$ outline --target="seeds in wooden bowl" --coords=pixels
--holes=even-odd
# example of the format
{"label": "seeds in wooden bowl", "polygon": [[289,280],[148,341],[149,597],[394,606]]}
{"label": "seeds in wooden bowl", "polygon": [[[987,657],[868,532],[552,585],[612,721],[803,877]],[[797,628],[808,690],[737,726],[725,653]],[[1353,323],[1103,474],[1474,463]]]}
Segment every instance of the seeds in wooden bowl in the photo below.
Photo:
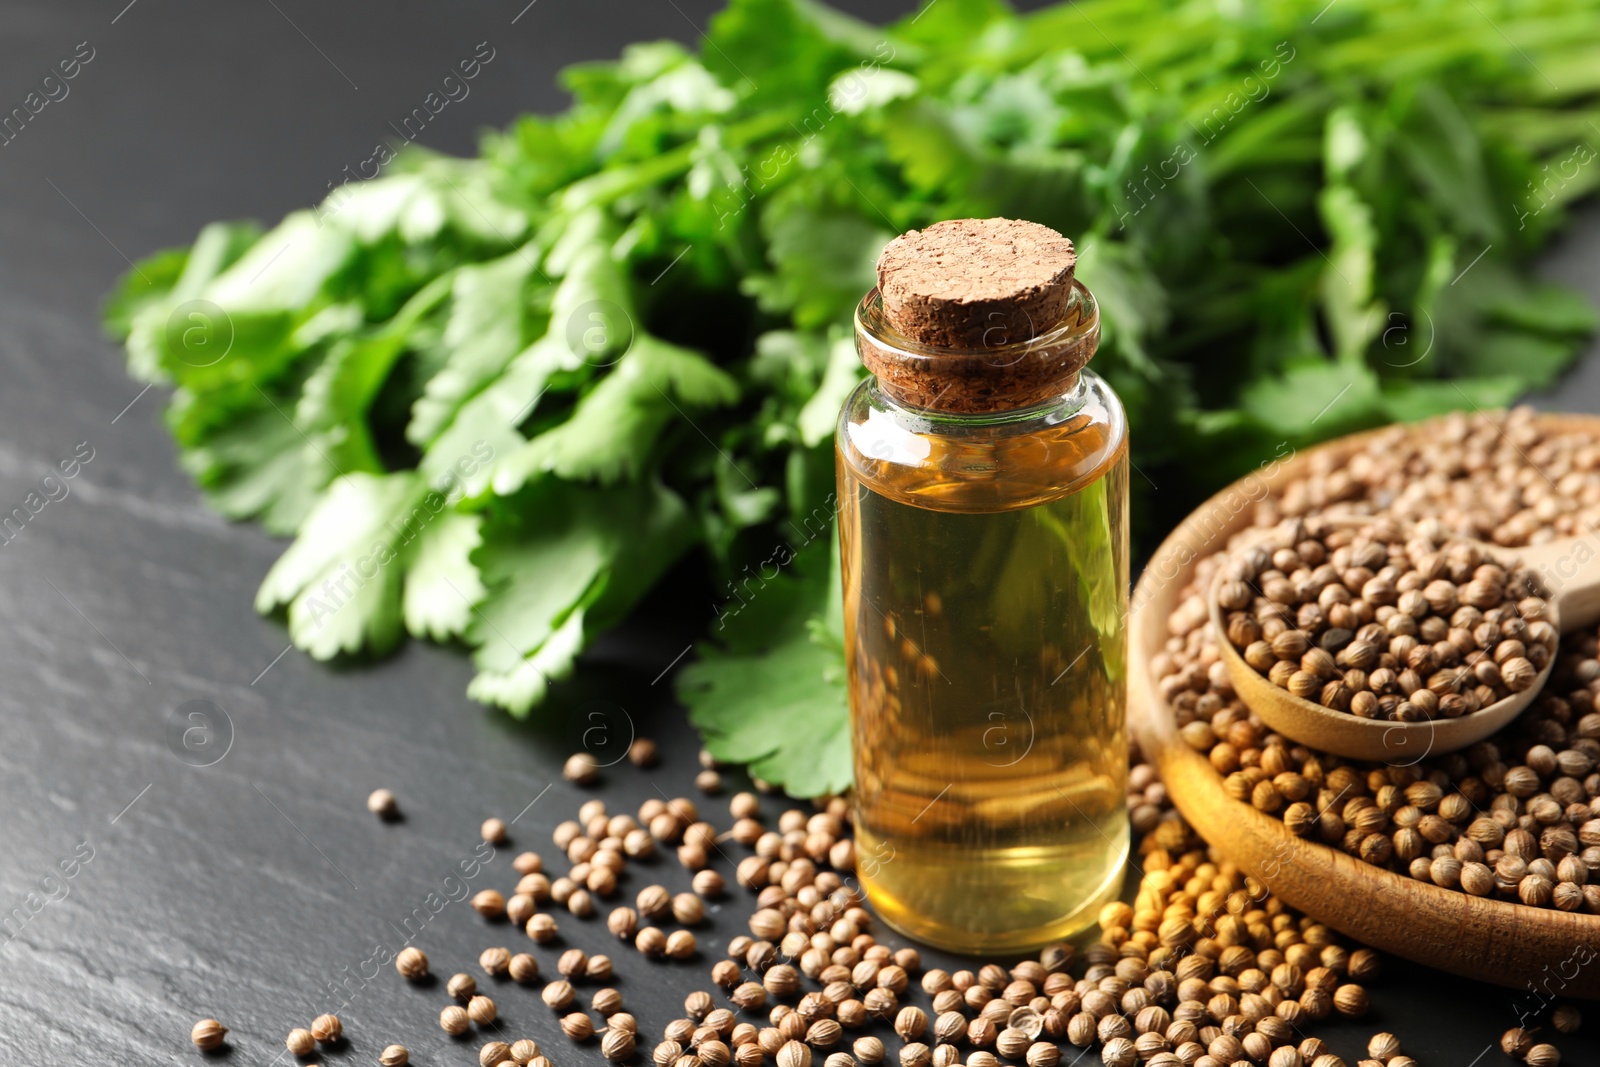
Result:
{"label": "seeds in wooden bowl", "polygon": [[1472,541],[1435,541],[1421,532],[1402,533],[1398,524],[1381,521],[1363,528],[1339,527],[1314,517],[1284,521],[1260,543],[1229,558],[1216,592],[1227,639],[1249,664],[1276,685],[1304,699],[1364,718],[1411,722],[1470,714],[1531,686],[1553,654],[1557,636],[1539,581],[1526,568],[1504,567]]}

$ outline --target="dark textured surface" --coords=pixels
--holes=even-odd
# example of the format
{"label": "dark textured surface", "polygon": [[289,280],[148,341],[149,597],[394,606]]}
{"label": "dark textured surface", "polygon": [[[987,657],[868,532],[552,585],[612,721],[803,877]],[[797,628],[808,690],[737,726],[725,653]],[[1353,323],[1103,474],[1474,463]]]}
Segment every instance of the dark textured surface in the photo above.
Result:
{"label": "dark textured surface", "polygon": [[[469,97],[439,116],[423,140],[438,149],[470,151],[477,128],[561,103],[552,75],[563,62],[613,55],[625,41],[666,35],[693,42],[713,5],[707,0],[622,3],[539,0],[511,25],[524,3],[330,5],[297,0],[8,2],[0,18],[0,100],[9,110],[60,56],[87,39],[96,58],[0,157],[0,511],[8,511],[82,441],[94,450],[85,469],[0,554],[0,918],[0,1064],[194,1063],[188,1026],[209,1013],[234,1029],[230,1064],[285,1062],[283,1035],[342,1002],[348,1040],[327,1062],[372,1063],[384,1043],[404,1041],[418,1064],[475,1064],[475,1044],[451,1043],[434,1024],[443,989],[405,987],[387,967],[365,982],[360,968],[378,946],[399,947],[398,925],[472,855],[482,818],[523,812],[513,840],[472,883],[510,888],[512,851],[526,845],[553,855],[548,834],[584,797],[557,774],[599,699],[612,700],[667,750],[667,763],[647,774],[625,764],[606,772],[604,793],[618,808],[689,789],[695,745],[658,676],[698,632],[698,618],[658,610],[600,649],[535,730],[467,702],[468,662],[449,650],[413,644],[381,667],[328,669],[286,650],[283,627],[251,612],[253,591],[282,545],[206,513],[179,469],[159,419],[160,391],[140,397],[97,328],[96,305],[130,258],[187,240],[211,218],[277,216],[308,205],[480,40],[497,50]],[[1514,1019],[1512,994],[1398,967],[1374,989],[1375,1013],[1363,1024],[1322,1029],[1353,1065],[1365,1034],[1393,1028],[1424,1064],[1504,1063],[1487,1045]],[[692,964],[646,966],[594,922],[561,921],[568,941],[617,957],[620,989],[652,1044],[748,909],[738,900]],[[472,968],[483,946],[530,942],[452,902],[420,935],[439,973]],[[172,711],[194,700],[214,701],[232,721],[231,747],[210,767],[187,766],[167,743]],[[575,1052],[531,990],[498,990],[505,1032],[539,1038],[559,1064],[600,1061],[593,1044]],[[1593,212],[1550,260],[1554,271],[1600,297],[1600,217]],[[1600,360],[1589,360],[1547,404],[1600,411]],[[365,813],[362,798],[380,783],[399,792],[407,819],[386,827]],[[1600,1062],[1600,1040],[1560,1039],[1569,1063]],[[685,885],[676,863],[629,873],[629,893],[650,879]],[[880,18],[910,5],[853,3],[849,7]],[[57,864],[93,852],[66,880]],[[551,972],[554,947],[535,952]]]}

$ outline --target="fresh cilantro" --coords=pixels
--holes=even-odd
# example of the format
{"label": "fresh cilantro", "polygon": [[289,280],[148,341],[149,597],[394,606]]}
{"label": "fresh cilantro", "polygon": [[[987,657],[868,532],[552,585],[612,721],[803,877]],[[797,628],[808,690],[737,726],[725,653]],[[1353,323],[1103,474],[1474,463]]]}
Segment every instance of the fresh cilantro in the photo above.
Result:
{"label": "fresh cilantro", "polygon": [[1104,324],[1095,366],[1122,396],[1132,426],[1136,535],[1147,541],[1203,494],[1282,448],[1389,421],[1504,403],[1556,381],[1596,326],[1595,310],[1577,294],[1533,281],[1529,256],[1562,224],[1564,207],[1599,188],[1592,71],[1600,68],[1600,0],[1483,0],[1467,22],[1454,7],[1361,0],[1258,0],[1244,12],[1206,0],[1077,0],[1020,16],[1001,0],[933,0],[895,24],[876,28],[812,0],[728,0],[697,52],[666,42],[631,45],[617,61],[576,64],[561,76],[574,102],[559,116],[524,116],[467,160],[412,149],[271,228],[219,223],[130,271],[105,303],[106,328],[125,343],[130,374],[172,388],[166,417],[183,462],[216,510],[297,537],[264,580],[257,606],[285,615],[294,643],[319,658],[391,648],[407,634],[468,645],[478,670],[469,695],[526,715],[685,553],[699,551],[719,585],[785,557],[776,578],[725,604],[678,690],[713,752],[801,795],[842,790],[850,776],[837,584],[820,543],[831,543],[832,431],[839,406],[862,374],[852,348],[852,314],[889,236],[944,218],[988,214],[1032,218],[1074,236]]}

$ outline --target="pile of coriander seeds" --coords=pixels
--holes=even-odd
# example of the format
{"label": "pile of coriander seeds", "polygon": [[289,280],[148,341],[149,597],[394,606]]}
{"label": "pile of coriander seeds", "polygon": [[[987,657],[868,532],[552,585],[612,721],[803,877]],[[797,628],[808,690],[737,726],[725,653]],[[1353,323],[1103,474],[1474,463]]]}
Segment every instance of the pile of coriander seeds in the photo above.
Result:
{"label": "pile of coriander seeds", "polygon": [[[1151,666],[1185,740],[1209,759],[1233,797],[1282,818],[1291,831],[1379,865],[1446,888],[1537,906],[1600,914],[1600,838],[1600,716],[1594,700],[1600,689],[1600,645],[1594,632],[1569,634],[1557,647],[1551,679],[1529,709],[1500,734],[1466,749],[1402,767],[1361,763],[1313,751],[1268,731],[1236,697],[1217,644],[1239,635],[1215,634],[1207,619],[1206,592],[1230,558],[1220,553],[1197,561],[1193,577],[1169,623],[1170,641]],[[1575,434],[1546,436],[1531,414],[1457,416],[1381,432],[1366,448],[1340,461],[1327,454],[1316,456],[1311,474],[1258,505],[1257,521],[1267,527],[1292,517],[1315,529],[1322,515],[1366,514],[1437,537],[1468,535],[1512,546],[1572,533],[1571,516],[1600,508],[1600,445]],[[1513,650],[1538,670],[1545,632],[1538,601],[1523,600],[1531,615]],[[1497,622],[1493,652],[1467,667],[1504,678],[1506,658],[1497,662],[1509,616]],[[1135,801],[1134,822],[1148,825],[1160,817],[1161,796]],[[1399,649],[1409,656],[1439,645],[1418,643]],[[1430,601],[1420,619],[1440,617]],[[1423,666],[1460,671],[1434,661]],[[1449,606],[1437,590],[1437,607]]]}
{"label": "pile of coriander seeds", "polygon": [[1251,547],[1229,554],[1216,592],[1227,640],[1253,669],[1295,696],[1359,718],[1412,722],[1469,715],[1533,686],[1552,656],[1559,637],[1538,579],[1525,568],[1502,566],[1476,542],[1446,539],[1438,520],[1424,520],[1408,530],[1388,518],[1357,527],[1312,516],[1283,520]]}

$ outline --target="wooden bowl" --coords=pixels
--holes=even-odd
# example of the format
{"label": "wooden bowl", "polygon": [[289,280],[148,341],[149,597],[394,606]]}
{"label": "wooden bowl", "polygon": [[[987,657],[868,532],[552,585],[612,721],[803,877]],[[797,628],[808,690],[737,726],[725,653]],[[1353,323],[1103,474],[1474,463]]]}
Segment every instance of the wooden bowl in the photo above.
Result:
{"label": "wooden bowl", "polygon": [[[1520,989],[1535,981],[1549,984],[1549,995],[1600,999],[1600,916],[1525,906],[1431,885],[1369,864],[1323,844],[1293,836],[1279,820],[1229,797],[1220,774],[1179,736],[1172,709],[1162,697],[1150,665],[1168,638],[1167,621],[1193,577],[1195,560],[1222,549],[1230,536],[1251,524],[1252,501],[1307,472],[1314,455],[1347,455],[1364,446],[1371,433],[1339,439],[1305,452],[1218,493],[1188,517],[1157,549],[1136,588],[1130,635],[1129,725],[1147,758],[1157,767],[1173,804],[1195,830],[1223,856],[1255,876],[1284,902],[1358,941],[1417,962],[1471,978]],[[1552,430],[1584,432],[1600,440],[1600,417],[1544,415],[1539,422]]]}

